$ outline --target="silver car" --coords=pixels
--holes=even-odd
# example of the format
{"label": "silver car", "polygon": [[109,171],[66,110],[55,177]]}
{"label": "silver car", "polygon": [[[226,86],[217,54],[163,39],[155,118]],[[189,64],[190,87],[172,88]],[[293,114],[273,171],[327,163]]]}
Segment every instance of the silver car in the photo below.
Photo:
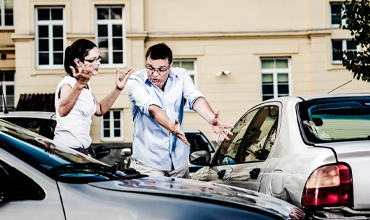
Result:
{"label": "silver car", "polygon": [[[230,137],[230,141],[224,140],[210,162],[203,163],[198,160],[191,161],[191,163],[208,165],[196,172],[192,178],[196,180],[207,181],[245,188],[282,199],[304,209],[311,215],[319,217],[338,217],[355,216],[359,218],[370,216],[370,190],[368,185],[370,180],[370,94],[338,94],[336,95],[327,95],[284,97],[268,100],[248,110],[237,122],[232,131],[234,135]],[[197,152],[205,154],[204,158],[209,158],[205,152]]]}
{"label": "silver car", "polygon": [[160,177],[149,177],[141,174],[132,169],[120,171],[114,169],[105,164],[71,149],[55,146],[51,140],[25,129],[0,119],[0,219],[9,220],[47,220],[78,220],[87,219],[91,220],[114,219],[221,219],[302,219],[305,215],[300,209],[290,204],[272,197],[251,191],[220,185],[189,180]]}

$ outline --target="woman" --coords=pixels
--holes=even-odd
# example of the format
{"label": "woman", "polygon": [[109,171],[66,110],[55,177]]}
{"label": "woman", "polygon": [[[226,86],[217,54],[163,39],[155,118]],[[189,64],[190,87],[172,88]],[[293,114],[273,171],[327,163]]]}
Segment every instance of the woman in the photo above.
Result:
{"label": "woman", "polygon": [[64,67],[67,74],[60,82],[57,87],[55,99],[55,104],[57,124],[55,131],[54,144],[69,147],[87,155],[91,142],[90,132],[91,118],[93,115],[100,116],[104,115],[111,107],[126,84],[128,79],[134,70],[131,67],[124,76],[120,74],[119,67],[116,71],[116,79],[115,88],[102,100],[99,103],[92,93],[90,85],[90,80],[92,76],[98,75],[98,71],[101,59],[97,46],[91,41],[84,39],[79,39],[65,49],[65,54]]}

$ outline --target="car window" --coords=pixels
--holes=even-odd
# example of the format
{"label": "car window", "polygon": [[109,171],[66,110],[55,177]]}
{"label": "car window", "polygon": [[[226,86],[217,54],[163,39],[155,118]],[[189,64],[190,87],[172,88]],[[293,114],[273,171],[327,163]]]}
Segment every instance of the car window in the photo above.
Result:
{"label": "car window", "polygon": [[257,113],[259,109],[255,109],[242,117],[236,124],[232,130],[233,136],[229,136],[230,140],[224,140],[220,147],[220,153],[218,159],[218,163],[225,164],[230,164],[235,162],[235,158],[241,142],[251,122]]}
{"label": "car window", "polygon": [[46,195],[42,188],[38,185],[31,179],[13,167],[9,165],[0,159],[0,168],[6,176],[0,176],[0,185],[4,192],[11,196],[7,199],[12,200],[40,200],[44,199]]}
{"label": "car window", "polygon": [[[252,162],[264,160],[267,158],[269,151],[265,150],[265,144],[270,136],[272,139],[271,135],[275,134],[272,132],[273,128],[278,123],[275,123],[278,117],[279,109],[275,106],[265,106],[262,110],[257,117],[248,131],[248,134],[244,138],[241,144],[243,148],[240,148],[239,155],[240,155],[239,159],[238,159],[240,163],[247,162]],[[269,145],[268,148],[272,148]]]}
{"label": "car window", "polygon": [[370,97],[346,97],[344,98],[321,99],[303,102],[298,105],[302,127],[303,127],[304,135],[309,141],[315,143],[355,140],[368,140],[370,137]]}
{"label": "car window", "polygon": [[191,153],[192,151],[203,150],[210,151],[208,152],[213,153],[214,151],[214,149],[206,137],[201,133],[193,133],[187,132],[189,133],[185,133],[186,138],[191,145],[190,149]]}
{"label": "car window", "polygon": [[56,121],[52,119],[29,118],[19,117],[15,118],[9,117],[4,117],[2,119],[10,122],[17,125],[25,128],[34,132],[50,139],[54,139],[54,130],[56,126]]}

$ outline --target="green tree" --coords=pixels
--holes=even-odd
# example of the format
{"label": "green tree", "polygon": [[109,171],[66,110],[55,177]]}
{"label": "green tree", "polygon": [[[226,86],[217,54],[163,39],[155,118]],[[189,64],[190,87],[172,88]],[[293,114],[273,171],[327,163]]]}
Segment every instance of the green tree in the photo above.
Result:
{"label": "green tree", "polygon": [[343,66],[351,72],[353,73],[353,78],[360,79],[367,82],[370,82],[370,0],[346,0],[342,7],[342,11],[345,10],[341,18],[346,20],[346,24],[341,26],[344,29],[350,31],[352,38],[352,43],[354,43],[360,47],[360,51],[348,51],[338,50],[334,51],[340,55]]}

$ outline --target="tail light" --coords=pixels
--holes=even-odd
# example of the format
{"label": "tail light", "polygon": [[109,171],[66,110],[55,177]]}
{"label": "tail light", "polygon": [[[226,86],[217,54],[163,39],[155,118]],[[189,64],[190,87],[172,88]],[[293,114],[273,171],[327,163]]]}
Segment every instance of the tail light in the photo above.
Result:
{"label": "tail light", "polygon": [[353,188],[352,184],[351,171],[348,165],[341,164],[334,165],[330,165],[321,167],[317,169],[312,173],[307,181],[303,192],[302,199],[302,205],[307,207],[308,206],[331,206],[336,205],[348,206],[353,203]]}

